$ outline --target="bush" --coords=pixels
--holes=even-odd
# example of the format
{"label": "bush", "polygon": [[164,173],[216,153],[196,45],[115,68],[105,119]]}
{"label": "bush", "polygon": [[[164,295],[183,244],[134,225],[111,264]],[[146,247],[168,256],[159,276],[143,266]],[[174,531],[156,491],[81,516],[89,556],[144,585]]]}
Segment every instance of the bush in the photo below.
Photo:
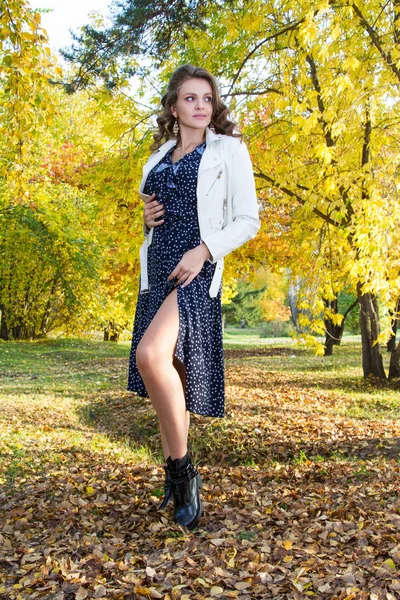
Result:
{"label": "bush", "polygon": [[291,337],[293,330],[293,324],[289,321],[284,322],[277,320],[267,322],[262,322],[260,329],[260,338],[281,337]]}

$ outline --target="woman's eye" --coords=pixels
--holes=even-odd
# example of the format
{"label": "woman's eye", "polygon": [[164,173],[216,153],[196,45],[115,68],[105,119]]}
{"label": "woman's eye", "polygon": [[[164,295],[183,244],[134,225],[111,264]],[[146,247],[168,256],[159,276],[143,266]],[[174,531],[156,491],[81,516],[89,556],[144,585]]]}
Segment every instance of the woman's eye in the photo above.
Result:
{"label": "woman's eye", "polygon": [[[210,97],[206,97],[205,99],[210,102],[212,101],[212,98]],[[195,98],[192,96],[190,96],[185,99],[187,100]]]}

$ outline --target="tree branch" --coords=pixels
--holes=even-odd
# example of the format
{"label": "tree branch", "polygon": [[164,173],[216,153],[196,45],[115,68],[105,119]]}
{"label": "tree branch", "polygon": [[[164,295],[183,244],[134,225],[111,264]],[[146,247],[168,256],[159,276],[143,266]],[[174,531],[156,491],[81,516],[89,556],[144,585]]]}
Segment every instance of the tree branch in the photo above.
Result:
{"label": "tree branch", "polygon": [[350,312],[353,310],[358,303],[358,299],[356,299],[347,309],[343,315],[343,320],[345,320]]}
{"label": "tree branch", "polygon": [[325,109],[323,99],[321,93],[321,89],[317,73],[316,65],[313,57],[307,53],[306,60],[310,67],[311,71],[311,78],[314,88],[317,93],[317,99],[318,107],[320,114],[320,119],[324,133],[325,140],[328,147],[334,147],[334,142],[330,130],[329,126],[324,117]]}
{"label": "tree branch", "polygon": [[301,23],[305,21],[305,17],[291,24],[272,34],[258,43],[254,47],[247,55],[243,60],[233,79],[230,87],[228,91],[227,95],[230,95],[233,88],[240,74],[248,60],[254,55],[261,46],[270,41],[279,37],[284,34],[297,28]]}
{"label": "tree branch", "polygon": [[[255,176],[267,181],[290,197],[296,200],[303,206],[307,203],[301,196],[297,194],[293,191],[286,187],[279,184],[276,180],[269,176],[263,173],[259,169],[259,173],[255,173]],[[341,227],[341,223],[336,221],[326,214],[321,211],[314,206],[311,211],[324,221],[336,227]],[[297,186],[303,189],[308,189],[304,186]]]}
{"label": "tree branch", "polygon": [[243,91],[233,92],[228,95],[233,96],[231,97],[236,96],[243,95],[248,96],[257,95],[261,95],[269,93],[274,93],[278,94],[283,95],[283,92],[275,88],[267,88],[264,90],[259,91],[255,90]]}
{"label": "tree branch", "polygon": [[[383,48],[379,40],[377,33],[364,16],[360,9],[354,1],[351,6],[358,17],[360,22],[362,26],[369,35],[372,42],[386,63],[395,75],[400,83],[400,70],[393,59],[390,51],[386,52]],[[399,12],[398,0],[397,1],[396,12]]]}
{"label": "tree branch", "polygon": [[[330,127],[324,117],[325,107],[321,92],[321,88],[318,77],[317,72],[316,64],[312,56],[308,53],[306,60],[310,67],[311,71],[311,78],[314,88],[317,93],[317,101],[320,114],[319,121],[321,123],[327,147],[334,147],[335,143],[331,134]],[[350,216],[355,213],[350,201],[349,201],[347,192],[342,185],[339,190],[348,212],[347,224],[349,222]],[[332,164],[336,165],[336,160],[334,160]]]}

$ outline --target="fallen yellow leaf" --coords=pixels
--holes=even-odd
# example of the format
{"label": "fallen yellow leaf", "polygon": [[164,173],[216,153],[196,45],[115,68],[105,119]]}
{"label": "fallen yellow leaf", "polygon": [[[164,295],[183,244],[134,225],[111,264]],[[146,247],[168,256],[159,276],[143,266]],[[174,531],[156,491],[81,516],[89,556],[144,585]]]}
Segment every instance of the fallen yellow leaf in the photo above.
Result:
{"label": "fallen yellow leaf", "polygon": [[135,585],[134,589],[134,593],[136,594],[140,594],[146,596],[151,596],[151,589],[146,587],[140,586]]}
{"label": "fallen yellow leaf", "polygon": [[213,596],[215,596],[224,592],[223,588],[219,586],[212,586],[210,591],[210,595]]}
{"label": "fallen yellow leaf", "polygon": [[233,568],[234,568],[235,565],[234,558],[235,557],[237,553],[237,549],[235,548],[233,548],[233,555],[230,559],[227,564],[228,567]]}
{"label": "fallen yellow leaf", "polygon": [[293,556],[291,555],[285,555],[283,559],[283,562],[288,563],[286,562],[291,562],[293,560]]}

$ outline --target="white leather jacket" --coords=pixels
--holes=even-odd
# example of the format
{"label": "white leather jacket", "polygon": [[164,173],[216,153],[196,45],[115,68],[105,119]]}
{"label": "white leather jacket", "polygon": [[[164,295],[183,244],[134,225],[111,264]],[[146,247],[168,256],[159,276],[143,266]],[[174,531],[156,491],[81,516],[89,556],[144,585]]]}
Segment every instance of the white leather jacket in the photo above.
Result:
{"label": "white leather jacket", "polygon": [[[210,298],[217,296],[221,284],[224,258],[229,253],[254,237],[260,228],[259,209],[252,166],[247,146],[237,138],[221,134],[216,134],[206,127],[206,148],[200,160],[197,187],[197,212],[201,239],[207,246],[212,257],[208,262],[217,263],[209,291]],[[154,227],[147,233],[144,226],[145,240],[140,250],[141,284],[140,293],[148,291],[147,250],[152,242]],[[148,160],[143,167],[143,175],[139,191],[143,191],[148,174],[172,146],[176,144],[176,139],[166,141]]]}

